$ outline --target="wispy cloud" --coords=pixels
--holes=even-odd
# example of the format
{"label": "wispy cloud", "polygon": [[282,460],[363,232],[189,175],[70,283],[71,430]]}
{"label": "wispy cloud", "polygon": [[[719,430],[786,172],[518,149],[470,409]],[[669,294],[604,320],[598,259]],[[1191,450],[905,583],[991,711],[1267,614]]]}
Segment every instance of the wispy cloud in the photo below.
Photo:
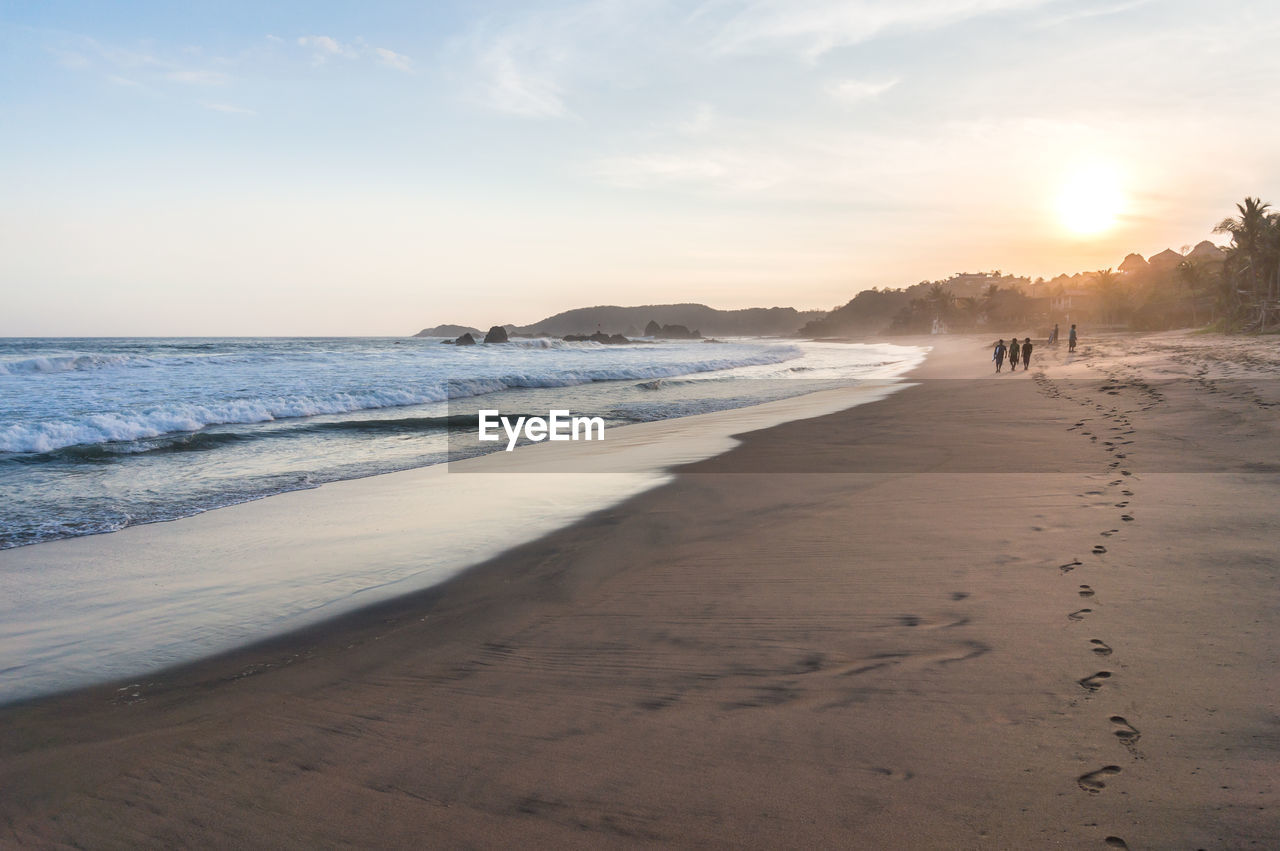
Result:
{"label": "wispy cloud", "polygon": [[[465,96],[495,111],[526,118],[553,118],[575,115],[571,96],[586,86],[607,86],[625,78],[629,84],[653,71],[637,58],[647,55],[645,46],[675,35],[667,4],[661,0],[589,0],[579,3],[532,10],[522,15],[480,21],[467,33],[455,39],[447,52],[462,77]],[[675,44],[678,38],[665,44],[669,50],[684,50]]]}
{"label": "wispy cloud", "polygon": [[408,56],[396,52],[387,48],[379,47],[375,47],[374,52],[382,63],[397,70],[408,72],[412,70],[412,61]]}
{"label": "wispy cloud", "polygon": [[165,77],[171,81],[195,85],[218,86],[225,85],[229,80],[229,76],[223,72],[204,70],[178,70],[165,73]]}
{"label": "wispy cloud", "polygon": [[1054,27],[1073,21],[1118,14],[1146,5],[1152,0],[1127,0],[1127,2],[1114,2],[1092,7],[1080,7],[1065,13],[1043,19],[1035,25],[1042,28]]}
{"label": "wispy cloud", "polygon": [[568,114],[560,86],[550,74],[527,61],[526,51],[517,41],[507,38],[492,42],[477,58],[477,64],[481,73],[483,96],[489,106],[501,112],[524,117],[537,118],[559,117]]}
{"label": "wispy cloud", "polygon": [[80,52],[72,50],[65,50],[51,47],[45,49],[56,58],[56,60],[61,67],[72,70],[78,70],[88,68],[91,63],[88,57]]}
{"label": "wispy cloud", "polygon": [[210,110],[229,114],[252,115],[257,115],[256,111],[251,109],[231,104],[223,103],[205,103],[204,107]]}
{"label": "wispy cloud", "polygon": [[351,42],[347,43],[326,35],[309,35],[296,38],[296,43],[302,47],[310,48],[312,52],[312,61],[314,65],[322,65],[332,59],[344,59],[353,60],[369,57],[376,59],[380,64],[406,73],[412,70],[413,64],[412,58],[388,48],[368,45],[363,38],[358,38]]}
{"label": "wispy cloud", "polygon": [[320,64],[336,57],[347,58],[355,58],[360,54],[353,46],[345,45],[332,37],[321,35],[310,35],[297,38],[297,44],[303,47],[310,47],[313,51],[313,61]]}
{"label": "wispy cloud", "polygon": [[845,103],[857,103],[876,98],[891,89],[898,84],[899,80],[895,79],[879,81],[848,79],[833,83],[827,88],[828,93],[835,99]]}
{"label": "wispy cloud", "polygon": [[742,8],[731,16],[714,39],[711,48],[720,53],[761,53],[792,50],[811,60],[839,47],[860,44],[886,33],[935,29],[987,14],[1023,10],[1047,4],[1050,0],[855,0],[755,0],[732,4]]}
{"label": "wispy cloud", "polygon": [[203,51],[197,46],[168,51],[169,55],[177,54],[179,58],[171,58],[149,47],[140,50],[102,42],[87,36],[71,36],[66,40],[70,47],[53,47],[47,48],[63,67],[99,75],[113,84],[131,86],[160,83],[177,83],[189,85],[220,86],[228,84],[232,78],[227,72],[209,67],[191,67],[196,64],[213,65],[221,64],[225,67],[225,60],[201,60]]}

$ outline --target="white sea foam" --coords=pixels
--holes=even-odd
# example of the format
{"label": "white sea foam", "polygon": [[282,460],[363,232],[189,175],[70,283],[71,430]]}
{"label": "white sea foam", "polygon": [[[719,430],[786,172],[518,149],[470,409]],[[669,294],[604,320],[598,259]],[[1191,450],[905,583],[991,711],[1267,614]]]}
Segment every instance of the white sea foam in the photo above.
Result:
{"label": "white sea foam", "polygon": [[[802,351],[792,346],[746,347],[727,357],[688,357],[698,350],[680,352],[682,358],[648,361],[635,358],[633,349],[622,359],[603,360],[612,352],[591,350],[620,348],[546,340],[548,346],[485,347],[473,357],[468,349],[458,349],[453,357],[420,365],[415,375],[413,362],[403,359],[369,370],[370,380],[377,380],[380,387],[340,392],[175,400],[164,404],[119,404],[117,397],[104,393],[98,398],[75,400],[75,406],[117,404],[119,409],[61,413],[57,416],[14,418],[0,427],[0,453],[42,453],[73,446],[137,440],[175,433],[190,432],[214,425],[262,423],[285,418],[319,416],[424,404],[518,388],[557,388],[602,381],[649,379],[779,363],[799,357]],[[64,372],[93,368],[87,364],[126,366],[153,365],[158,360],[133,356],[78,355],[61,358],[33,358],[9,362],[28,365],[9,375]],[[213,395],[257,379],[253,370],[242,367],[228,375],[225,362],[212,374],[205,359],[197,371],[179,374],[192,383],[184,396]],[[588,356],[571,362],[549,363],[531,352],[521,359],[521,349],[568,349]],[[56,369],[41,370],[34,365],[47,362],[61,365]],[[132,390],[139,380],[124,379]],[[525,371],[509,371],[517,365]]]}

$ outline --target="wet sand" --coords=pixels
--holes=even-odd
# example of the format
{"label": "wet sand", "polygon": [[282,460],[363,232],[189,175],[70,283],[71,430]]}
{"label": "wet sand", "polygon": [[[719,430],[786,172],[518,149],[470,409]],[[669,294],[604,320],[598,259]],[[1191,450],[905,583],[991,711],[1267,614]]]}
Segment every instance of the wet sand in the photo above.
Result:
{"label": "wet sand", "polygon": [[991,378],[985,338],[940,338],[916,386],[869,405],[748,434],[732,452],[683,468],[673,482],[487,562],[438,587],[256,646],[138,682],[114,684],[0,709],[0,842],[35,846],[402,847],[444,846],[1063,847],[1278,847],[1280,724],[1279,444],[1280,362],[1274,341],[1157,335],[1086,342],[1078,356],[1038,347],[1030,372]]}

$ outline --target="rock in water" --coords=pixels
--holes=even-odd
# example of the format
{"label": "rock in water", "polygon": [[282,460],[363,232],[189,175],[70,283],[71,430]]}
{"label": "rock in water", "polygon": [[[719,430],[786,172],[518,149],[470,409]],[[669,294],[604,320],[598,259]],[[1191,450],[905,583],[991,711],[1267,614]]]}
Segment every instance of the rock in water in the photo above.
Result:
{"label": "rock in water", "polygon": [[509,341],[508,333],[503,326],[492,326],[484,338],[483,342],[487,344],[492,343],[505,343]]}
{"label": "rock in water", "polygon": [[464,333],[455,340],[455,345],[462,346],[469,346],[477,344],[474,338],[470,333]]}

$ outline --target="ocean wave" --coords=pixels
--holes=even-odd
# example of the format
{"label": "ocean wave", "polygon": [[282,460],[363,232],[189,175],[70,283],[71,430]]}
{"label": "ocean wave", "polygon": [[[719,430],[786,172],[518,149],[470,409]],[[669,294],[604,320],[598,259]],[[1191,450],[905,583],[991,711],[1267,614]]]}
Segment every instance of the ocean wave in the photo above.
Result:
{"label": "ocean wave", "polygon": [[288,397],[248,398],[202,402],[179,402],[126,411],[111,411],[0,426],[0,453],[46,453],[73,446],[126,443],[165,435],[196,432],[211,426],[263,423],[283,419],[320,416],[401,407],[479,396],[511,389],[568,387],[613,380],[648,380],[782,362],[800,356],[800,350],[778,345],[750,354],[689,362],[616,364],[600,368],[565,369],[550,375],[541,372],[513,373],[490,377],[460,378],[425,383],[413,389],[383,389]]}
{"label": "ocean wave", "polygon": [[90,370],[126,366],[154,366],[156,361],[151,358],[132,355],[106,354],[68,354],[31,357],[8,361],[0,361],[0,375],[29,375]]}
{"label": "ocean wave", "polygon": [[136,411],[96,413],[81,417],[12,424],[0,427],[0,452],[21,453],[43,453],[72,446],[128,442],[170,434],[198,431],[212,425],[262,423],[285,418],[304,417],[410,405],[443,400],[443,393],[427,394],[401,390],[380,390],[355,393],[337,393],[321,397],[302,396],[290,398],[258,399],[239,399],[207,404],[181,403],[157,406]]}

